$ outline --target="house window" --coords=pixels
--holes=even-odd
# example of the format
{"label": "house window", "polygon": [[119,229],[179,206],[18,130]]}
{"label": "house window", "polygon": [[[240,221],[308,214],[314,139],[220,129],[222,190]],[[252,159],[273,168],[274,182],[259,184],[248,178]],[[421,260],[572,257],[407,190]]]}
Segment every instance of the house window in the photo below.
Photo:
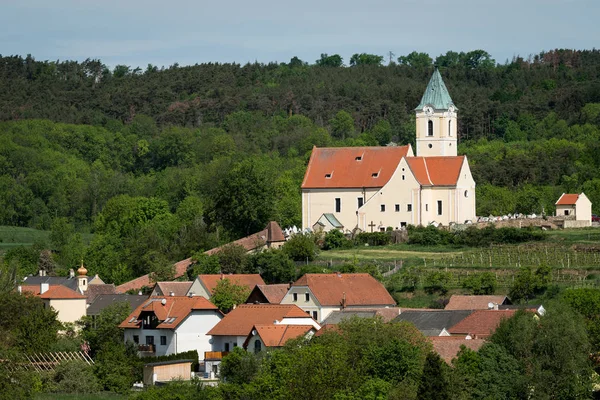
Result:
{"label": "house window", "polygon": [[297,302],[298,298],[298,294],[297,293],[293,293],[293,301],[296,302]]}
{"label": "house window", "polygon": [[400,225],[401,228],[405,228],[407,225],[407,223],[405,222],[401,222]]}
{"label": "house window", "polygon": [[234,342],[233,344],[233,348],[236,348],[237,346],[237,342]]}
{"label": "house window", "polygon": [[407,204],[407,211],[410,212],[412,211],[412,204]]}
{"label": "house window", "polygon": [[313,319],[317,320],[317,315],[318,317],[317,311],[313,311],[312,314]]}
{"label": "house window", "polygon": [[433,122],[434,121],[430,120],[428,122],[428,136],[433,136]]}
{"label": "house window", "polygon": [[135,344],[139,344],[139,335],[133,335],[133,341]]}
{"label": "house window", "polygon": [[166,336],[160,336],[160,344],[161,346],[165,346],[167,344],[167,340]]}
{"label": "house window", "polygon": [[564,215],[567,216],[569,215],[569,210],[564,210]]}
{"label": "house window", "polygon": [[356,200],[358,200],[358,208],[362,207],[364,203],[364,198],[362,197],[360,197]]}
{"label": "house window", "polygon": [[395,212],[400,212],[400,204],[395,204]]}
{"label": "house window", "polygon": [[341,198],[335,198],[335,212],[341,212]]}
{"label": "house window", "polygon": [[305,300],[307,303],[310,299],[310,297],[309,293],[305,293]]}
{"label": "house window", "polygon": [[452,136],[451,127],[451,120],[449,120],[448,123],[448,135],[451,136]]}
{"label": "house window", "polygon": [[442,215],[442,202],[443,201],[439,200],[437,202],[437,215]]}
{"label": "house window", "polygon": [[381,204],[380,206],[380,210],[381,212],[385,212],[385,204]]}
{"label": "house window", "polygon": [[228,342],[224,344],[224,350],[225,352],[229,352],[230,348],[230,344]]}
{"label": "house window", "polygon": [[260,340],[258,338],[254,343],[254,351],[255,353],[259,353],[262,349],[262,344]]}
{"label": "house window", "polygon": [[147,346],[148,345],[153,345],[154,343],[154,336],[146,336],[145,338]]}

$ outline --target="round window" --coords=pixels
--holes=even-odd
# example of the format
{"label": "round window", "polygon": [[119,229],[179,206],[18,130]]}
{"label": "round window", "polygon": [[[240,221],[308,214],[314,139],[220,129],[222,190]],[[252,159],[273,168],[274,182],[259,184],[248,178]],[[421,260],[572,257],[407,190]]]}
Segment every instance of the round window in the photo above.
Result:
{"label": "round window", "polygon": [[433,148],[432,144],[428,144],[428,146],[431,150],[432,146]]}

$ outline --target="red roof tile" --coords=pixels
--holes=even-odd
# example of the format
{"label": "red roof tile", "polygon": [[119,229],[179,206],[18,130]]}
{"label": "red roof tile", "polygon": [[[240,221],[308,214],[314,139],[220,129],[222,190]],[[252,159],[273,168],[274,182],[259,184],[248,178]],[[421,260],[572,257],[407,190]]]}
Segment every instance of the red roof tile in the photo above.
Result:
{"label": "red roof tile", "polygon": [[217,307],[205,298],[201,296],[188,297],[184,296],[153,296],[136,308],[119,326],[121,328],[140,328],[141,322],[139,319],[140,313],[149,311],[153,312],[161,323],[156,327],[162,329],[175,329],[193,310],[213,310],[218,311]]}
{"label": "red roof tile", "polygon": [[247,336],[255,325],[274,325],[274,321],[280,321],[286,318],[307,318],[307,325],[314,321],[307,313],[295,305],[284,305],[262,304],[258,305],[248,304],[242,304],[231,311],[212,329],[206,334],[220,336]]}
{"label": "red roof tile", "polygon": [[51,285],[47,291],[43,293],[37,295],[42,299],[49,299],[53,300],[64,299],[85,299],[86,297],[78,292],[61,285]]}
{"label": "red roof tile", "polygon": [[448,303],[445,307],[445,310],[485,310],[489,309],[489,304],[492,303],[495,305],[503,305],[507,300],[506,296],[498,295],[452,295]]}
{"label": "red roof tile", "polygon": [[302,185],[302,189],[311,188],[374,188],[383,187],[390,179],[402,158],[408,155],[412,157],[412,149],[408,146],[392,146],[388,147],[365,147],[313,148]]}
{"label": "red roof tile", "polygon": [[226,279],[228,279],[231,283],[249,288],[251,290],[257,285],[266,285],[262,278],[259,274],[204,274],[202,275],[198,275],[198,278],[211,295],[216,287],[219,281]]}
{"label": "red roof tile", "polygon": [[206,251],[205,254],[212,255],[217,253],[227,246],[234,245],[242,246],[247,251],[251,251],[255,249],[260,248],[271,243],[281,242],[285,242],[285,237],[281,228],[277,222],[271,220],[263,230],[248,236],[218,247]]}
{"label": "red roof tile", "polygon": [[102,295],[112,294],[116,294],[116,287],[112,284],[88,284],[87,290],[85,291],[85,295],[87,299],[88,304],[93,302],[97,296]]}
{"label": "red roof tile", "polygon": [[266,347],[281,347],[288,341],[307,334],[307,333],[316,328],[311,325],[276,325],[268,324],[266,325],[255,325],[253,329],[256,329],[258,335]]}
{"label": "red roof tile", "polygon": [[[256,285],[253,291],[259,291],[270,304],[279,304],[284,297],[287,292],[288,292],[289,286],[288,284],[272,284],[270,285]],[[252,297],[252,293],[251,294],[248,298]]]}
{"label": "red roof tile", "polygon": [[[146,274],[130,281],[124,283],[116,287],[117,293],[124,293],[130,290],[138,290],[144,287],[154,287],[154,282],[150,278],[150,274]],[[193,259],[189,258],[178,262],[174,264],[174,278],[176,279],[180,277],[185,275],[188,267],[192,265],[192,260]]]}
{"label": "red roof tile", "polygon": [[451,186],[456,185],[464,162],[465,156],[447,156],[445,157],[407,157],[406,160],[410,169],[417,180],[421,185],[428,186]]}
{"label": "red roof tile", "polygon": [[155,290],[160,289],[163,296],[170,296],[170,293],[173,293],[174,296],[186,296],[193,282],[190,281],[186,282],[157,282],[156,285]]}
{"label": "red roof tile", "polygon": [[20,285],[21,291],[24,294],[31,294],[37,296],[39,295],[40,291],[40,285]]}
{"label": "red roof tile", "polygon": [[396,304],[394,300],[382,284],[370,275],[365,273],[347,274],[331,273],[333,274],[306,274],[291,285],[294,286],[308,286],[319,302],[321,306],[341,306],[345,302],[345,306],[395,306]]}
{"label": "red roof tile", "polygon": [[555,205],[574,205],[577,201],[580,195],[578,194],[567,194],[563,193]]}
{"label": "red roof tile", "polygon": [[477,310],[455,325],[446,331],[452,334],[469,335],[475,338],[484,338],[490,336],[495,330],[503,319],[511,318],[518,310]]}
{"label": "red roof tile", "polygon": [[450,364],[452,360],[456,357],[462,345],[477,352],[485,342],[485,339],[466,339],[462,336],[434,336],[429,338],[431,341],[434,349],[446,363]]}

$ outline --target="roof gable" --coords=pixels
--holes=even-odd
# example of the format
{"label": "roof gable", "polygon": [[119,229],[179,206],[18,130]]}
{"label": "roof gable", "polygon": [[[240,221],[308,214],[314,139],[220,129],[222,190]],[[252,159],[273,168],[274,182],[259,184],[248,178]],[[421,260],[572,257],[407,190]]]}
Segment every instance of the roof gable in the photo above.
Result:
{"label": "roof gable", "polygon": [[279,304],[283,299],[289,288],[289,284],[272,284],[270,285],[256,285],[249,296],[249,299],[254,297],[258,291],[266,301],[271,304]]}
{"label": "roof gable", "polygon": [[307,313],[295,305],[286,305],[264,304],[255,305],[253,304],[242,304],[231,311],[214,327],[207,333],[208,335],[227,336],[246,336],[251,332],[253,325],[274,325],[276,321],[281,321],[285,318],[303,318],[307,320],[307,325],[312,325],[313,320]]}
{"label": "roof gable", "polygon": [[265,285],[265,282],[259,274],[201,274],[197,278],[211,296],[219,281],[227,279],[233,284],[246,287],[251,290],[257,285]]}
{"label": "roof gable", "polygon": [[496,329],[503,319],[511,318],[518,310],[477,310],[446,331],[452,334],[460,334],[469,335],[480,338],[490,336]]}
{"label": "roof gable", "polygon": [[311,325],[270,325],[255,325],[254,328],[256,330],[257,334],[266,347],[281,347],[288,341],[307,334],[309,332],[315,328]]}
{"label": "roof gable", "polygon": [[382,284],[370,275],[365,273],[349,274],[343,274],[333,273],[331,274],[306,274],[291,285],[294,286],[308,286],[322,307],[323,306],[370,306],[374,305],[383,306],[395,306],[396,303]]}
{"label": "roof gable", "polygon": [[556,205],[575,205],[580,195],[578,194],[569,194],[563,193],[559,199],[555,204]]}
{"label": "roof gable", "polygon": [[174,296],[185,296],[190,288],[194,282],[189,281],[187,282],[157,282],[156,285],[155,292],[157,289],[165,296],[170,296],[172,292]]}
{"label": "roof gable", "polygon": [[436,68],[428,84],[419,104],[415,110],[422,110],[425,106],[429,105],[438,110],[447,110],[452,105],[454,105],[444,82],[438,69]]}
{"label": "roof gable", "polygon": [[488,310],[490,303],[497,305],[502,305],[508,303],[508,300],[506,296],[498,295],[452,295],[448,303],[445,308],[445,310]]}
{"label": "roof gable", "polygon": [[219,314],[218,308],[204,297],[200,296],[187,297],[183,296],[152,296],[136,308],[119,326],[121,328],[139,328],[141,324],[139,317],[144,312],[150,312],[154,314],[160,322],[157,327],[159,329],[174,329],[184,321],[193,311],[200,310],[213,310]]}
{"label": "roof gable", "polygon": [[465,160],[465,156],[437,156],[435,157],[407,157],[406,161],[411,171],[421,186],[456,186]]}
{"label": "roof gable", "polygon": [[367,147],[313,148],[302,185],[302,189],[315,188],[377,188],[382,187],[389,181],[402,158],[408,156],[412,156],[412,151],[409,145],[405,146]]}

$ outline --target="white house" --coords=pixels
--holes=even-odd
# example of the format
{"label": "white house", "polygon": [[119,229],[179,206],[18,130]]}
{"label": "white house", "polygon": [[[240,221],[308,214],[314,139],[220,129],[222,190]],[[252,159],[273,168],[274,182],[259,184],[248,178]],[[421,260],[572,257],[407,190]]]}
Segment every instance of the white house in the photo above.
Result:
{"label": "white house", "polygon": [[227,280],[232,284],[246,287],[249,291],[253,290],[256,285],[265,285],[265,282],[259,274],[201,274],[193,281],[186,294],[187,295],[202,296],[208,299],[210,299],[217,285],[220,281]]}
{"label": "white house", "polygon": [[216,325],[223,317],[222,313],[211,303],[206,298],[199,296],[190,297],[178,296],[171,296],[161,297],[151,297],[135,309],[118,327],[125,329],[124,339],[139,345],[140,354],[158,356],[174,354],[193,350],[197,350],[199,355],[211,350],[209,339],[206,333]]}
{"label": "white house", "polygon": [[592,204],[591,202],[584,193],[578,194],[567,194],[563,193],[556,203],[556,216],[574,216],[575,221],[582,221],[587,222],[586,226],[591,226],[592,210]]}
{"label": "white house", "polygon": [[389,227],[399,229],[409,224],[416,225],[461,223],[475,219],[475,185],[466,156],[457,156],[457,109],[454,105],[438,70],[436,69],[416,110],[416,134],[417,156],[415,157],[411,146],[332,148],[313,148],[302,185],[302,202],[303,228],[317,228],[326,231],[341,226],[345,232],[357,229],[369,232],[385,230]]}
{"label": "white house", "polygon": [[218,366],[225,355],[236,347],[243,346],[256,325],[267,325],[274,326],[283,325],[310,326],[318,330],[320,326],[310,315],[295,305],[261,304],[241,304],[231,311],[206,334],[211,336],[212,351],[205,353],[205,367],[207,372],[218,373]]}
{"label": "white house", "polygon": [[370,275],[365,273],[349,274],[333,273],[329,274],[306,274],[293,283],[284,297],[280,304],[294,304],[309,314],[317,321],[324,321],[331,312],[346,309],[382,308],[395,307],[396,303],[382,284]]}

